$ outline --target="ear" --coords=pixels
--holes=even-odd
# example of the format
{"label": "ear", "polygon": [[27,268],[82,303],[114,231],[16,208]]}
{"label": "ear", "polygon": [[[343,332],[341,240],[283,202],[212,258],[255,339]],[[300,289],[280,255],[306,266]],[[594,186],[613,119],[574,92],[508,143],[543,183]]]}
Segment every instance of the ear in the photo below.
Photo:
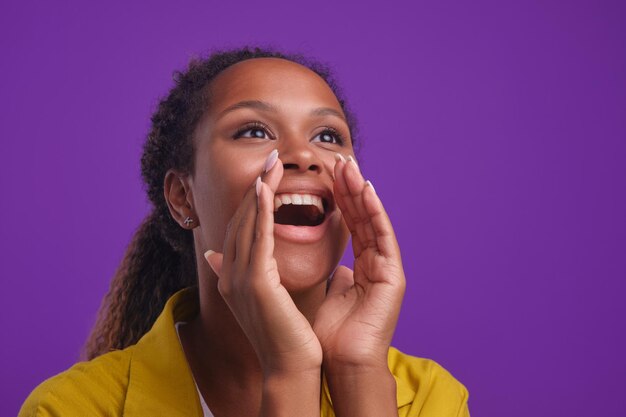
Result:
{"label": "ear", "polygon": [[164,183],[164,196],[168,206],[170,213],[175,221],[184,229],[192,229],[198,225],[198,219],[192,206],[193,197],[188,179],[188,175],[172,169],[166,172]]}

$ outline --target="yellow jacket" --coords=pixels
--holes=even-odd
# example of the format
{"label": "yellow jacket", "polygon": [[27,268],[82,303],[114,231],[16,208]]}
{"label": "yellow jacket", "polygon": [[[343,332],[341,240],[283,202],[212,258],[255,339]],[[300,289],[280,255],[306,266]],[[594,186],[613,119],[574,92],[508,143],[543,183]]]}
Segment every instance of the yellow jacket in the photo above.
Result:
{"label": "yellow jacket", "polygon": [[[176,332],[175,323],[179,321],[188,321],[198,313],[197,294],[194,289],[189,288],[181,291],[172,296],[150,331],[144,335],[138,343],[123,350],[113,351],[87,362],[82,362],[40,384],[29,396],[20,410],[19,417],[68,416],[169,416],[189,416],[202,417],[203,413],[194,380]],[[438,364],[430,360],[408,356],[391,347],[389,354],[389,366],[397,382],[397,397],[399,416],[404,417],[470,417],[467,405],[468,393],[465,387]],[[321,417],[334,417],[328,386],[324,384],[321,402]]]}

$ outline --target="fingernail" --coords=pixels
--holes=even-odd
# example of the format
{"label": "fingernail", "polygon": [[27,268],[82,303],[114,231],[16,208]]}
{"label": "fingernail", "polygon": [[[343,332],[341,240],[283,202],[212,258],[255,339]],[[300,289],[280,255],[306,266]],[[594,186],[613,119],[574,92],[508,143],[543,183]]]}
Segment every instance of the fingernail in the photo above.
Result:
{"label": "fingernail", "polygon": [[204,256],[208,263],[208,258],[214,253],[216,253],[212,250],[207,250],[204,254]]}
{"label": "fingernail", "polygon": [[336,161],[339,162],[340,162],[340,161],[345,163],[346,161],[344,157],[340,153],[336,153],[335,156]]}
{"label": "fingernail", "polygon": [[372,181],[367,180],[366,182],[366,186],[367,186],[371,187],[374,192],[376,192],[374,187],[372,183],[370,182]]}
{"label": "fingernail", "polygon": [[261,182],[262,182],[260,177],[261,176],[257,177],[257,178],[255,186],[257,198],[260,194],[261,190]]}
{"label": "fingernail", "polygon": [[358,168],[358,165],[355,160],[350,154],[347,158],[347,161],[350,162],[354,163]]}
{"label": "fingernail", "polygon": [[264,170],[266,173],[270,171],[277,161],[278,157],[278,152],[275,148],[269,155],[265,163]]}

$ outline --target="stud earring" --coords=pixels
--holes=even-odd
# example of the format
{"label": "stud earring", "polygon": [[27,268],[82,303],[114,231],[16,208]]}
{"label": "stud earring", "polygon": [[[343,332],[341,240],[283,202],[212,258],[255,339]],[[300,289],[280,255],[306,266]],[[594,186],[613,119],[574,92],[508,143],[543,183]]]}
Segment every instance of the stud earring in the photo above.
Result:
{"label": "stud earring", "polygon": [[191,218],[192,217],[187,216],[184,221],[185,225],[188,227],[195,221]]}

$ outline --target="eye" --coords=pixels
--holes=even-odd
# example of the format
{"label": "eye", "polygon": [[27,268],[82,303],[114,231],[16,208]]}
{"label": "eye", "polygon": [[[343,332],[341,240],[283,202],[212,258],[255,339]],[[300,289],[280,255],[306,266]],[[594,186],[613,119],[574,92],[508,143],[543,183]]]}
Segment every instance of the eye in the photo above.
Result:
{"label": "eye", "polygon": [[332,144],[343,145],[344,141],[343,137],[335,128],[326,127],[325,129],[313,138],[312,142],[316,142]]}
{"label": "eye", "polygon": [[272,139],[272,136],[269,132],[268,128],[262,124],[257,122],[245,125],[234,134],[233,137],[235,139],[243,138],[262,139]]}

